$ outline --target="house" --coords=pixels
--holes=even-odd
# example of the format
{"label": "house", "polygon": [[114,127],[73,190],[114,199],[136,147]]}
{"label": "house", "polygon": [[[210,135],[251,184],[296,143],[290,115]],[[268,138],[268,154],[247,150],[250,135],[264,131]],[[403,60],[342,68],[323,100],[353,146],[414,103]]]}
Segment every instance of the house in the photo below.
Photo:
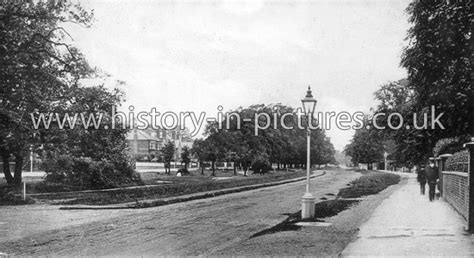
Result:
{"label": "house", "polygon": [[134,129],[129,132],[126,137],[129,155],[143,161],[150,161],[152,160],[161,161],[161,150],[167,141],[173,141],[176,147],[175,154],[175,160],[177,161],[180,159],[182,148],[185,147],[191,148],[194,140],[191,138],[188,129],[180,130],[178,126],[177,129],[168,130],[162,129],[154,129],[150,128],[144,129]]}
{"label": "house", "polygon": [[159,138],[156,134],[147,130],[143,130],[133,129],[128,133],[126,138],[128,146],[129,155],[139,160],[149,161],[156,158],[160,155],[159,151],[163,145],[163,140]]}

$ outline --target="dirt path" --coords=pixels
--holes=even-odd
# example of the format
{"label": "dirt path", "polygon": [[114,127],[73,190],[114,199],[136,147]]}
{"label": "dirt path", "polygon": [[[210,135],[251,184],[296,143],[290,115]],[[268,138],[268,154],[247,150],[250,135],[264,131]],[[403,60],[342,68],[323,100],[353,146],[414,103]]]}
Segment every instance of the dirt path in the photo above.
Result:
{"label": "dirt path", "polygon": [[[136,210],[96,211],[61,211],[55,210],[45,211],[43,215],[48,218],[41,221],[47,225],[32,226],[29,230],[33,234],[14,241],[0,241],[0,252],[21,255],[207,255],[215,253],[248,238],[255,233],[279,223],[286,218],[285,213],[292,213],[300,209],[300,200],[305,188],[305,181],[222,196],[213,198],[188,202],[153,208]],[[361,175],[357,173],[340,170],[332,170],[322,177],[313,179],[313,194],[318,198],[337,193],[339,189]],[[67,227],[49,226],[56,221],[68,221]],[[38,219],[32,216],[30,220]]]}

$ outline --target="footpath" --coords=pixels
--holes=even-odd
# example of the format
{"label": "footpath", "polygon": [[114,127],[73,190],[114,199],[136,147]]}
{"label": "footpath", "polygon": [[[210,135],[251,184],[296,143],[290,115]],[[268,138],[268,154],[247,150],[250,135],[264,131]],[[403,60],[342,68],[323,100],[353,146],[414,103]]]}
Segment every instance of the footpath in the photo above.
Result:
{"label": "footpath", "polygon": [[410,174],[407,183],[382,202],[375,210],[369,220],[360,227],[357,240],[349,244],[342,253],[342,256],[456,256],[474,256],[474,237],[465,231],[466,222],[450,205],[441,198],[430,203],[428,199],[428,186],[425,195],[421,195],[415,175]]}

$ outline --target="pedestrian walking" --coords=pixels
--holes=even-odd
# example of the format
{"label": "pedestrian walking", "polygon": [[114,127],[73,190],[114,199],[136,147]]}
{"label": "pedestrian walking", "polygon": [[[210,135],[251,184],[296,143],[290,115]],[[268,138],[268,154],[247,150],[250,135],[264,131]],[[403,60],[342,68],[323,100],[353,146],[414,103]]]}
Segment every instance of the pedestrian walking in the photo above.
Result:
{"label": "pedestrian walking", "polygon": [[420,188],[420,193],[421,195],[425,195],[425,191],[426,179],[425,169],[424,165],[417,165],[415,169],[415,170],[417,174],[417,181],[419,182]]}
{"label": "pedestrian walking", "polygon": [[435,196],[436,187],[438,176],[439,178],[438,171],[438,167],[435,166],[434,160],[431,160],[430,158],[429,164],[425,169],[426,180],[427,180],[429,188],[429,200],[432,201],[434,200]]}

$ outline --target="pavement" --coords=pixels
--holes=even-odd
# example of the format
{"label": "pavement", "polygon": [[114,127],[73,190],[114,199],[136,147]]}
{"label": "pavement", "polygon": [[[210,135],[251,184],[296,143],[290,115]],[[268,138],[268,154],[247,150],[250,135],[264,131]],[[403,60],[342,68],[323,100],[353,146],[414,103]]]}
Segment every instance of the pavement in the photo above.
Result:
{"label": "pavement", "polygon": [[378,206],[368,221],[360,227],[357,240],[349,244],[342,253],[342,256],[456,256],[474,256],[474,237],[465,232],[466,222],[450,205],[441,198],[430,203],[427,195],[420,195],[419,187],[414,174],[404,175],[409,177],[407,183],[391,195]]}

